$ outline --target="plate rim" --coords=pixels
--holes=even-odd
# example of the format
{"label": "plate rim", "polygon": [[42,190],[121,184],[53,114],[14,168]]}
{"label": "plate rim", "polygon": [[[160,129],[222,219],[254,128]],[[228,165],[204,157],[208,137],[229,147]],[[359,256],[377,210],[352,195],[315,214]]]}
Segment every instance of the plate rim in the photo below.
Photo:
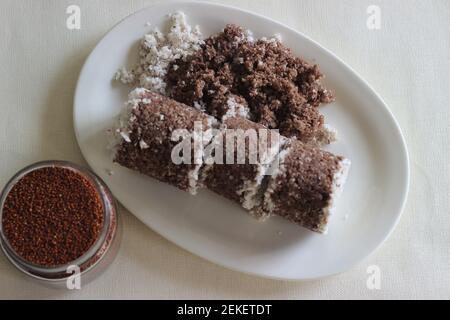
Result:
{"label": "plate rim", "polygon": [[186,1],[180,0],[166,2],[160,1],[153,3],[127,15],[116,23],[110,28],[106,32],[96,44],[85,60],[78,77],[73,100],[73,111],[72,113],[75,136],[82,155],[87,164],[92,168],[91,164],[86,155],[82,146],[77,121],[77,108],[80,92],[80,81],[86,72],[87,66],[99,47],[106,37],[127,20],[142,12],[158,6],[183,4],[184,5],[196,5],[231,9],[239,11],[259,19],[266,20],[292,32],[297,36],[305,40],[310,42],[330,56],[343,67],[349,70],[352,75],[363,84],[379,103],[383,107],[382,110],[387,113],[400,139],[402,155],[403,173],[405,177],[404,188],[401,194],[400,206],[397,212],[396,217],[389,229],[386,230],[381,241],[353,264],[341,270],[318,276],[297,278],[268,275],[239,269],[230,265],[220,262],[208,258],[200,252],[187,247],[182,242],[176,241],[168,234],[161,230],[157,230],[142,220],[139,216],[134,214],[127,206],[118,200],[122,206],[147,227],[180,248],[206,261],[230,270],[256,277],[281,281],[301,282],[327,278],[344,272],[355,266],[360,264],[364,261],[381,247],[393,233],[402,217],[407,202],[410,186],[410,157],[405,137],[397,120],[388,105],[376,90],[349,65],[331,51],[322,45],[301,32],[283,23],[264,15],[234,6],[225,4],[191,0]]}

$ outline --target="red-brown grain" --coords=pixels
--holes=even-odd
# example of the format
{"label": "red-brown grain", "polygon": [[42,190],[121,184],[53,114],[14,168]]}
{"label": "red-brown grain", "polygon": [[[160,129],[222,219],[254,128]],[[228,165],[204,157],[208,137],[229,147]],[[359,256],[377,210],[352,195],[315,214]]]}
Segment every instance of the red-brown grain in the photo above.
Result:
{"label": "red-brown grain", "polygon": [[88,251],[99,237],[104,222],[103,207],[100,196],[91,182],[85,177],[70,169],[58,167],[46,167],[28,173],[17,182],[10,191],[5,200],[3,209],[2,222],[3,231],[12,249],[25,260],[33,264],[48,267],[52,267],[67,264],[75,260]]}

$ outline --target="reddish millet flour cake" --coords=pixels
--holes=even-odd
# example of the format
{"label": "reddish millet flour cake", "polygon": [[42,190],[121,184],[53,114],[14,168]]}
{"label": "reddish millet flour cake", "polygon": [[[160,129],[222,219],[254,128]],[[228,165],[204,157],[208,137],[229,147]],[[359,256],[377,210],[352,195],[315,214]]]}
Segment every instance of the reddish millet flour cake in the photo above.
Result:
{"label": "reddish millet flour cake", "polygon": [[[319,106],[333,101],[334,95],[320,83],[323,76],[316,65],[311,64],[293,54],[278,38],[254,40],[250,32],[234,25],[228,25],[222,32],[203,41],[198,28],[190,28],[183,13],[170,14],[170,31],[165,34],[157,30],[146,35],[141,44],[139,64],[129,71],[122,69],[117,73],[116,78],[138,88],[130,96],[129,108],[117,132],[120,139],[116,140],[115,161],[126,167],[136,170],[194,194],[201,187],[205,187],[240,204],[257,218],[264,219],[272,215],[278,215],[316,232],[324,233],[338,195],[343,186],[350,162],[346,159],[321,150],[316,147],[328,144],[335,140],[335,131],[325,124],[323,115],[317,110]],[[205,164],[197,165],[174,165],[169,158],[169,150],[175,146],[168,136],[176,126],[186,128],[192,132],[192,120],[199,120],[206,124],[207,129],[218,128],[219,135],[204,144],[217,142],[218,137],[225,137],[226,129],[279,129],[282,135],[276,152],[271,152],[269,165],[254,164],[232,165]],[[267,177],[267,172],[271,162],[278,164]],[[149,92],[151,91],[170,96],[173,100]]]}

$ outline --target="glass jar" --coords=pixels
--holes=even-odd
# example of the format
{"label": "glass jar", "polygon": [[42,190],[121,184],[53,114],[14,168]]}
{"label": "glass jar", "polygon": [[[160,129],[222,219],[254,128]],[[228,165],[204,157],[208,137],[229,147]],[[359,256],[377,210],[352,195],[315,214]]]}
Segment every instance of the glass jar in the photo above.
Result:
{"label": "glass jar", "polygon": [[[117,206],[115,201],[109,189],[103,181],[95,174],[87,169],[72,163],[64,161],[45,161],[33,164],[21,170],[7,183],[0,196],[0,245],[4,253],[10,262],[20,271],[35,280],[39,282],[52,287],[61,288],[74,289],[81,285],[88,283],[105,270],[114,259],[118,251],[121,235],[121,229],[119,224]],[[103,215],[103,224],[98,237],[90,248],[85,253],[75,260],[65,265],[46,267],[36,265],[25,260],[15,252],[4,232],[3,223],[3,212],[6,199],[9,193],[17,182],[32,171],[50,167],[56,167],[71,170],[85,178],[94,188],[98,196],[101,200]]]}

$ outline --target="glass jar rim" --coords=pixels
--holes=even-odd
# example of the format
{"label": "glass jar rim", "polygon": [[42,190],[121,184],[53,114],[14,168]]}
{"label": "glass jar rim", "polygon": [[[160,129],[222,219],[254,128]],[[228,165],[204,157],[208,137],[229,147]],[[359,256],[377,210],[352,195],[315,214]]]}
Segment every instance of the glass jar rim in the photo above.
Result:
{"label": "glass jar rim", "polygon": [[[0,238],[1,246],[15,265],[20,267],[21,270],[34,277],[49,280],[61,280],[61,278],[57,279],[51,279],[44,277],[47,275],[52,275],[66,273],[70,266],[80,266],[96,255],[101,248],[107,237],[111,218],[108,210],[108,206],[102,194],[103,187],[99,182],[100,178],[88,169],[74,163],[68,161],[58,160],[47,160],[38,162],[27,166],[16,173],[6,184],[0,194]],[[48,267],[31,263],[19,255],[12,247],[3,230],[3,210],[6,198],[12,189],[23,177],[32,172],[40,169],[49,167],[66,169],[71,170],[81,175],[89,181],[95,189],[102,203],[103,219],[102,229],[97,239],[86,252],[76,259],[66,264]],[[85,270],[87,271],[96,265],[96,262]],[[35,273],[39,274],[38,277]]]}

